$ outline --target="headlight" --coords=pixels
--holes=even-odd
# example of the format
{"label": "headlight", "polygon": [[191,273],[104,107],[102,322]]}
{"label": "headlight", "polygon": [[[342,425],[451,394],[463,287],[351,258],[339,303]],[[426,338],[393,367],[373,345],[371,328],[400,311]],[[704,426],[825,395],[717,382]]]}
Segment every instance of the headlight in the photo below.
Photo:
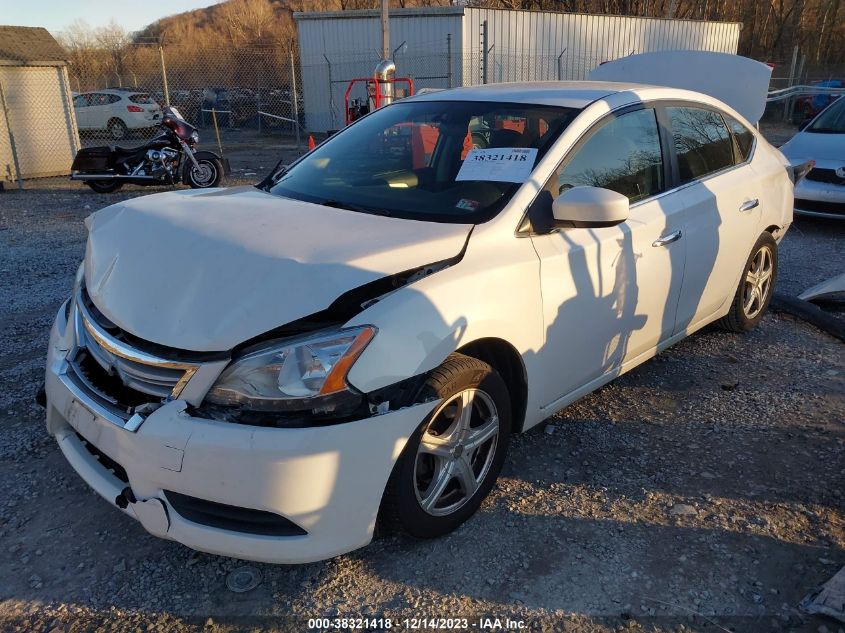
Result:
{"label": "headlight", "polygon": [[232,362],[223,372],[206,397],[207,402],[220,405],[235,405],[258,411],[268,411],[295,408],[304,408],[316,399],[348,391],[346,377],[352,365],[376,333],[375,327],[367,326],[359,328],[322,332],[312,336],[276,342],[250,352]]}
{"label": "headlight", "polygon": [[197,131],[195,131],[191,134],[190,139],[193,144],[198,144],[199,140],[199,136]]}

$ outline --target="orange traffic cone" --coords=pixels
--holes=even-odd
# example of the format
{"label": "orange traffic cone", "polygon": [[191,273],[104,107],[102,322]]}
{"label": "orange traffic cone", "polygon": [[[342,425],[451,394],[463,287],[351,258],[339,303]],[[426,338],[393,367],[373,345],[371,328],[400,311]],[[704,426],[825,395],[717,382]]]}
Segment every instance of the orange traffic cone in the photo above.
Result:
{"label": "orange traffic cone", "polygon": [[309,151],[315,149],[315,143],[313,135],[309,135],[308,140],[308,145]]}

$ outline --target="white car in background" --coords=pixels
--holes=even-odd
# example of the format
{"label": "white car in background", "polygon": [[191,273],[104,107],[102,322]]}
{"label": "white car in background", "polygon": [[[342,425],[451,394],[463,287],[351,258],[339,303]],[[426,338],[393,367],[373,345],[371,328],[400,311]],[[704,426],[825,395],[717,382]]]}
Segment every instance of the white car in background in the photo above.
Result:
{"label": "white car in background", "polygon": [[845,97],[839,97],[815,117],[811,122],[780,148],[781,152],[795,165],[811,160],[815,161],[815,167],[795,186],[795,212],[804,215],[836,219],[845,219]]}
{"label": "white car in background", "polygon": [[[557,411],[715,320],[735,333],[756,327],[768,306],[777,273],[778,244],[792,221],[792,175],[785,158],[756,131],[752,119],[717,99],[687,90],[607,82],[553,82],[465,87],[407,98],[369,114],[255,187],[165,193],[124,201],[88,218],[89,240],[72,295],[59,311],[50,337],[46,375],[47,425],[72,467],[102,496],[157,535],[200,550],[252,560],[292,563],[328,558],[370,542],[378,521],[422,538],[446,534],[472,515],[496,482],[511,435],[533,427]],[[480,118],[490,130],[488,147],[472,149],[470,124]]]}
{"label": "white car in background", "polygon": [[97,91],[74,94],[73,101],[77,127],[80,131],[107,131],[111,138],[118,140],[126,138],[130,131],[151,129],[159,125],[162,115],[161,106],[146,93],[137,91],[118,89],[106,89]]}

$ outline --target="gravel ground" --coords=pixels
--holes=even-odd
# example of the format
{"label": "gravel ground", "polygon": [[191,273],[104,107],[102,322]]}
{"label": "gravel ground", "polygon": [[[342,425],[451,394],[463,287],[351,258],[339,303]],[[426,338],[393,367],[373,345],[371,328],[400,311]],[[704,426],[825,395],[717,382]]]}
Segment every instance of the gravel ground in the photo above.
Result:
{"label": "gravel ground", "polygon": [[[0,629],[12,631],[198,631],[307,630],[307,618],[338,615],[400,618],[467,616],[471,626],[481,616],[520,619],[533,631],[843,631],[844,625],[798,612],[798,601],[845,564],[845,360],[841,343],[807,324],[779,314],[768,314],[757,330],[742,336],[707,328],[514,440],[500,481],[478,515],[450,536],[427,542],[384,536],[365,549],[324,562],[298,566],[255,565],[262,582],[249,593],[233,593],[226,588],[226,575],[244,562],[200,553],[151,536],[92,492],[71,469],[44,430],[43,412],[32,400],[42,376],[48,331],[84,251],[83,217],[108,204],[154,190],[131,188],[103,197],[59,180],[26,191],[0,194],[0,527]],[[798,220],[782,244],[779,289],[794,294],[845,269],[845,223]],[[241,157],[232,163],[243,172],[260,167]]]}

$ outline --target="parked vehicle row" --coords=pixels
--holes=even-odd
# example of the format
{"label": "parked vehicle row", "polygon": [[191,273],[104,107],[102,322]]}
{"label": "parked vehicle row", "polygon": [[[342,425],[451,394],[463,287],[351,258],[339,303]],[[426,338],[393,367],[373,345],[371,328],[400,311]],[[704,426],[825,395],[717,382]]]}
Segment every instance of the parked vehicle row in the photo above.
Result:
{"label": "parked vehicle row", "polygon": [[[178,89],[170,91],[170,105],[178,108],[187,121],[196,126],[211,126],[212,118],[211,109],[216,110],[219,126],[257,125],[259,110],[275,116],[262,118],[262,126],[276,127],[290,124],[276,117],[293,118],[294,112],[292,91],[285,88],[263,88],[255,90],[244,88],[209,87],[204,89]],[[149,93],[125,88],[112,88],[74,94],[73,101],[78,129],[85,134],[102,133],[115,140],[124,140],[132,133],[143,134],[157,127],[166,99],[162,91]],[[297,95],[301,104],[302,95]]]}

